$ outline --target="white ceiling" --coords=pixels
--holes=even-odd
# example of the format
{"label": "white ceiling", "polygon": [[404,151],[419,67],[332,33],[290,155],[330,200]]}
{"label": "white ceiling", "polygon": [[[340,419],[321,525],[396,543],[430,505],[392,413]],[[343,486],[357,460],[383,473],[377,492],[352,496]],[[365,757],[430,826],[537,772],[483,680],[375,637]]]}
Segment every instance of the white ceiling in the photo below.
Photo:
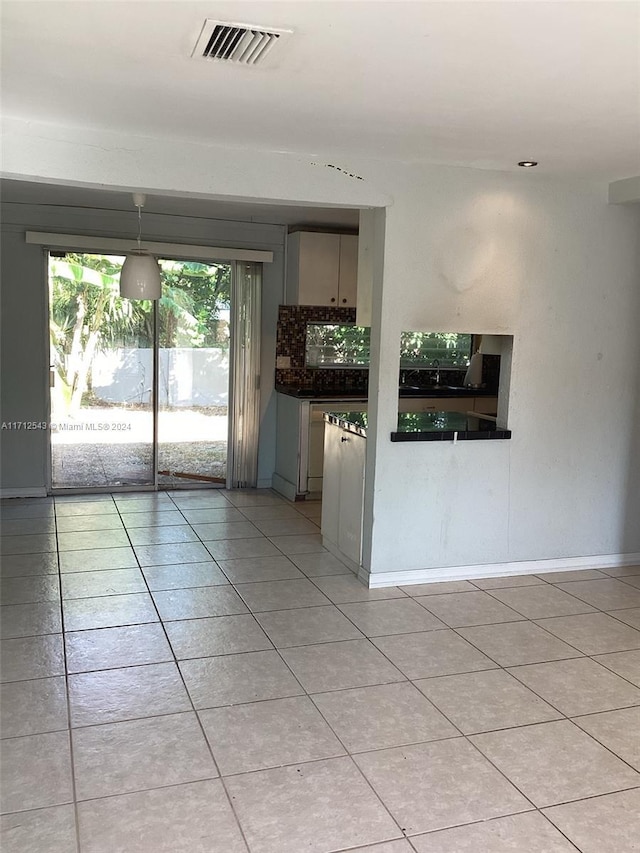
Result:
{"label": "white ceiling", "polygon": [[[584,2],[580,0],[505,0],[483,1],[325,0],[205,2],[190,0],[63,0],[3,0],[3,112],[7,115],[75,126],[95,126],[143,134],[343,158],[363,156],[512,170],[519,159],[540,160],[539,171],[614,180],[640,174],[640,3],[627,0]],[[294,35],[275,49],[271,66],[252,69],[190,59],[190,53],[206,18],[292,29]]]}

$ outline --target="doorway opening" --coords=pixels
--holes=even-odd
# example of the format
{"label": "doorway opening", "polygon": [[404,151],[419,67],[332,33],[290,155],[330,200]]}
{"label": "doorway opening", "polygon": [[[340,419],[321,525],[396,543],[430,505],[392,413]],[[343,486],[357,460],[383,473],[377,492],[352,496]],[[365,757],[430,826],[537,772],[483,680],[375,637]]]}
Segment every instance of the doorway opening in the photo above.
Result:
{"label": "doorway opening", "polygon": [[260,285],[255,268],[261,265],[236,262],[207,263],[161,258],[162,298],[156,302],[123,299],[119,294],[119,274],[125,256],[71,252],[49,254],[49,323],[51,347],[50,391],[51,405],[51,490],[72,489],[181,488],[197,485],[228,486],[239,432],[246,446],[247,436],[234,421],[230,389],[241,396],[245,384],[256,386],[255,378],[232,376],[238,348],[243,353],[248,345],[234,317],[247,314],[247,282]]}

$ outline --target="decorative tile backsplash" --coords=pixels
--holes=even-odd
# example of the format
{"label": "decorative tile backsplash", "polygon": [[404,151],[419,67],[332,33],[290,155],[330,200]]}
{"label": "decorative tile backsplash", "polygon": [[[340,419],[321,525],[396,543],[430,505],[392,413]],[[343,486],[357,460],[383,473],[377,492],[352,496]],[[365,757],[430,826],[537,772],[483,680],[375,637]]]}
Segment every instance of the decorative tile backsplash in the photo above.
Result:
{"label": "decorative tile backsplash", "polygon": [[302,306],[280,305],[279,310],[276,347],[276,357],[287,356],[290,360],[290,367],[286,369],[276,368],[276,385],[285,385],[308,389],[339,391],[358,391],[367,392],[368,382],[368,369],[323,368],[305,368],[305,355],[306,327],[308,323],[319,322],[347,324],[356,322],[356,308],[347,308],[323,306]]}
{"label": "decorative tile backsplash", "polygon": [[[356,308],[280,305],[279,310],[276,347],[276,358],[283,356],[290,359],[289,369],[276,368],[275,384],[306,389],[368,393],[368,370],[345,368],[305,368],[306,324],[321,322],[341,324],[356,323]],[[486,388],[497,391],[500,367],[500,355],[484,355],[482,379]],[[422,386],[435,383],[437,370],[421,369],[409,372],[420,375],[414,384]],[[462,385],[466,371],[462,370],[447,371],[447,384]]]}

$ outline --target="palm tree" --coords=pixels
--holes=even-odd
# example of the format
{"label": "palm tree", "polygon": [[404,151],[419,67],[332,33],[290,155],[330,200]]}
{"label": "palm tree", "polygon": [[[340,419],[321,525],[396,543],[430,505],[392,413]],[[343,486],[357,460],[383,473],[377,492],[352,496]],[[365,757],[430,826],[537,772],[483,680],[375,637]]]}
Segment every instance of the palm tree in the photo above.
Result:
{"label": "palm tree", "polygon": [[62,384],[69,414],[76,415],[80,408],[82,397],[86,390],[92,362],[97,349],[134,336],[151,303],[135,303],[119,296],[119,274],[122,258],[69,253],[64,258],[52,257],[49,266],[50,277],[51,311],[50,324],[53,361]]}

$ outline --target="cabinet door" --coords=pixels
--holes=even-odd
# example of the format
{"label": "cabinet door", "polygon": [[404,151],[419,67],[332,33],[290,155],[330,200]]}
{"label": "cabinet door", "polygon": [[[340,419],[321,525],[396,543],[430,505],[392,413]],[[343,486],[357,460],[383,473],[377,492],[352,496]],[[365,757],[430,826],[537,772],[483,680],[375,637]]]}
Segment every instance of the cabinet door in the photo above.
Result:
{"label": "cabinet door", "polygon": [[335,425],[326,423],[324,433],[324,467],[321,527],[322,536],[335,545],[338,545],[338,536],[340,505],[340,493],[341,443],[341,438],[343,430]]}
{"label": "cabinet door", "polygon": [[299,477],[300,459],[301,404],[299,400],[284,394],[277,394],[276,466],[275,464],[275,472],[289,483],[297,487]]}
{"label": "cabinet door", "polygon": [[401,397],[398,406],[399,413],[414,413],[440,410],[440,402],[431,398],[421,398]]}
{"label": "cabinet door", "polygon": [[440,407],[441,411],[462,412],[473,411],[474,398],[470,397],[464,397],[460,398],[446,398],[441,400],[442,405]]}
{"label": "cabinet door", "polygon": [[476,397],[474,407],[473,405],[473,410],[483,414],[497,415],[497,397]]}
{"label": "cabinet door", "polygon": [[356,564],[360,566],[361,556],[363,512],[364,474],[365,467],[366,438],[341,430],[340,442],[341,446],[340,496],[338,536],[338,548],[348,558]]}
{"label": "cabinet door", "polygon": [[339,305],[343,307],[356,307],[357,295],[358,242],[358,237],[353,235],[340,235],[339,267],[339,284],[338,293]]}
{"label": "cabinet door", "polygon": [[399,412],[428,412],[441,411],[464,412],[473,410],[474,398],[469,397],[465,398],[430,398],[399,398]]}
{"label": "cabinet door", "polygon": [[340,235],[308,232],[301,232],[297,235],[290,235],[299,237],[298,288],[298,305],[319,305],[334,306],[338,304],[338,291],[340,248]]}
{"label": "cabinet door", "polygon": [[322,411],[313,411],[312,407],[309,425],[309,433],[308,478],[323,478],[323,464],[324,436],[325,424]]}

